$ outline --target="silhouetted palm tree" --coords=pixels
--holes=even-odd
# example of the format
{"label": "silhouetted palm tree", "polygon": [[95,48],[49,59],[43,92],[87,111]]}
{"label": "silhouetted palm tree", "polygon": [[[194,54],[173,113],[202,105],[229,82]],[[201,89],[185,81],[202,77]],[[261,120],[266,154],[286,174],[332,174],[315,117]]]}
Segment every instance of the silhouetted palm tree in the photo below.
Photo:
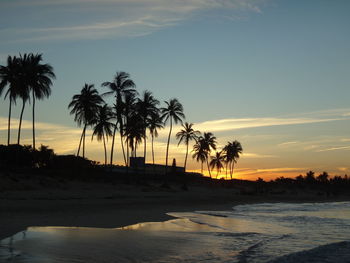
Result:
{"label": "silhouetted palm tree", "polygon": [[150,119],[152,115],[156,115],[157,114],[159,110],[157,106],[160,102],[156,99],[154,97],[150,91],[144,91],[141,98],[138,98],[136,105],[136,106],[138,113],[142,119],[144,132],[143,139],[144,137],[144,158],[146,163],[146,142],[147,138],[146,133],[147,129],[149,126],[149,119]]}
{"label": "silhouetted palm tree", "polygon": [[217,178],[219,173],[223,167],[224,157],[222,154],[222,151],[218,152],[216,152],[215,156],[213,156],[211,157],[210,166],[213,170],[215,168],[217,169],[217,173],[216,178]]}
{"label": "silhouetted palm tree", "polygon": [[197,130],[196,132],[193,128],[192,129],[193,123],[190,123],[190,124],[186,122],[185,124],[182,124],[183,129],[181,131],[176,134],[176,138],[179,140],[178,144],[179,146],[181,142],[184,142],[186,145],[186,153],[185,157],[184,166],[185,171],[186,171],[186,167],[188,154],[189,141],[193,140],[197,140],[197,139],[200,134],[201,133]]}
{"label": "silhouetted palm tree", "polygon": [[241,143],[236,140],[232,142],[228,142],[226,145],[223,149],[225,152],[225,160],[228,165],[229,165],[230,169],[230,177],[232,181],[232,179],[234,168],[234,164],[237,163],[238,158],[239,160],[240,155],[243,151],[243,149],[241,145]]}
{"label": "silhouetted palm tree", "polygon": [[131,154],[132,157],[136,157],[137,150],[137,146],[141,143],[144,138],[143,120],[142,119],[139,114],[133,114],[130,118],[125,128],[125,135],[130,148],[131,148],[132,153]]}
{"label": "silhouetted palm tree", "polygon": [[51,89],[52,81],[55,77],[52,66],[48,64],[42,64],[42,54],[29,54],[25,60],[23,55],[21,58],[23,63],[25,63],[24,67],[25,73],[25,83],[32,93],[32,104],[33,132],[33,148],[35,151],[35,103],[36,99],[40,100],[49,97],[51,93]]}
{"label": "silhouetted palm tree", "polygon": [[124,132],[122,113],[123,109],[122,108],[122,103],[123,97],[127,94],[137,94],[137,91],[135,89],[136,85],[130,78],[129,74],[125,72],[117,72],[114,78],[113,82],[106,82],[102,83],[102,87],[107,87],[111,90],[102,95],[114,95],[116,100],[115,106],[116,108],[117,121],[113,133],[112,143],[111,150],[111,166],[113,162],[113,156],[115,136],[116,131],[117,127],[117,124],[119,124],[119,130],[121,139],[121,143],[125,165],[127,165],[127,162],[124,149],[123,140],[123,130]]}
{"label": "silhouetted palm tree", "polygon": [[148,126],[150,133],[151,137],[152,153],[153,169],[155,173],[155,167],[154,148],[154,137],[158,137],[158,129],[162,129],[164,128],[164,124],[160,115],[159,116],[159,112],[155,113],[157,114],[152,114],[150,117],[149,122],[149,126]]}
{"label": "silhouetted palm tree", "polygon": [[310,171],[307,172],[305,178],[306,183],[310,183],[311,184],[315,182],[316,181],[315,174],[314,172],[310,170]]}
{"label": "silhouetted palm tree", "polygon": [[206,160],[210,177],[211,177],[211,173],[209,165],[209,159],[211,150],[216,150],[216,137],[210,132],[205,132],[201,138],[200,136],[199,140],[203,141],[201,143],[203,148],[206,153]]}
{"label": "silhouetted palm tree", "polygon": [[317,180],[320,182],[324,183],[328,182],[329,175],[325,170],[323,173],[318,176],[317,175]]}
{"label": "silhouetted palm tree", "polygon": [[[131,117],[135,114],[136,114],[135,111],[136,105],[135,107],[136,101],[136,94],[132,93],[127,93],[129,94],[125,94],[124,99],[122,102],[122,107],[121,105],[122,111],[123,127],[124,131],[123,134],[126,135],[124,134],[126,127],[127,127]],[[125,141],[127,152],[127,166],[129,166],[129,146],[128,139],[126,136]]]}
{"label": "silhouetted palm tree", "polygon": [[20,115],[18,133],[17,144],[20,144],[21,132],[21,130],[23,115],[26,103],[29,100],[30,96],[30,88],[27,82],[28,82],[28,75],[27,77],[29,55],[25,54],[22,56],[21,54],[19,58],[18,57],[20,72],[18,77],[20,80],[21,84],[19,88],[18,89],[18,95],[22,100],[22,107]]}
{"label": "silhouetted palm tree", "polygon": [[129,94],[125,94],[124,99],[122,102],[122,107],[121,105],[122,111],[123,126],[124,131],[123,132],[125,141],[126,149],[126,161],[128,167],[129,165],[129,145],[127,136],[125,134],[126,127],[127,127],[131,117],[135,114],[136,106],[135,107],[136,101],[136,94],[132,93],[127,93]]}
{"label": "silhouetted palm tree", "polygon": [[20,79],[18,78],[19,72],[19,62],[18,58],[15,57],[17,56],[8,56],[7,59],[7,66],[0,66],[0,95],[2,94],[6,86],[7,87],[8,87],[4,97],[6,100],[7,96],[9,98],[8,129],[8,138],[7,142],[8,146],[10,144],[11,126],[11,119],[12,103],[16,104],[16,99],[18,95],[18,90],[21,84],[19,83]]}
{"label": "silhouetted palm tree", "polygon": [[166,107],[162,108],[161,107],[162,118],[165,124],[169,119],[170,123],[170,128],[167,142],[166,157],[166,168],[165,172],[167,173],[168,163],[168,156],[169,146],[172,129],[172,122],[174,121],[176,125],[179,121],[180,122],[182,123],[182,119],[186,118],[183,112],[183,107],[181,103],[176,99],[172,99],[168,101],[170,102],[165,101]]}
{"label": "silhouetted palm tree", "polygon": [[97,140],[99,141],[103,140],[104,148],[105,161],[105,165],[107,165],[107,157],[106,140],[109,137],[113,135],[114,124],[110,121],[113,119],[113,113],[110,107],[106,104],[100,107],[99,107],[97,115],[95,120],[92,121],[93,125],[93,129],[92,140],[95,135],[97,136]]}
{"label": "silhouetted palm tree", "polygon": [[193,159],[196,159],[197,162],[201,161],[201,172],[203,175],[203,163],[206,161],[208,154],[205,149],[204,145],[204,141],[201,136],[199,138],[196,142],[196,143],[193,147],[192,153],[193,152],[194,152],[192,156]]}
{"label": "silhouetted palm tree", "polygon": [[74,121],[76,121],[79,126],[84,125],[78,148],[77,156],[79,156],[81,145],[82,140],[83,142],[83,158],[85,158],[85,134],[87,126],[92,124],[92,120],[96,119],[96,115],[101,104],[105,103],[99,94],[97,90],[95,89],[93,84],[85,84],[80,93],[73,96],[72,100],[67,108],[72,108],[69,114],[75,114]]}

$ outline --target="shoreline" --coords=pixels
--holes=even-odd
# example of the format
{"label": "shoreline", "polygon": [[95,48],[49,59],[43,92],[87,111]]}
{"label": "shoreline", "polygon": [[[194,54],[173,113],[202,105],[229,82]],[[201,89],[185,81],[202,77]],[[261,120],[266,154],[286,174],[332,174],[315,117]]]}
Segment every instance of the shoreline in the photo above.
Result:
{"label": "shoreline", "polygon": [[350,197],[346,196],[335,198],[327,198],[311,195],[296,196],[284,195],[267,196],[263,195],[242,195],[233,193],[231,189],[214,189],[199,187],[194,187],[188,191],[169,191],[157,190],[147,191],[141,188],[130,187],[130,189],[117,189],[113,188],[112,192],[105,189],[97,189],[92,193],[91,189],[84,192],[64,191],[54,193],[42,191],[24,191],[0,196],[0,241],[32,226],[54,226],[77,227],[110,228],[117,228],[143,222],[160,222],[175,218],[166,214],[172,212],[192,212],[198,210],[220,211],[232,209],[236,205],[267,202],[288,202],[292,203],[309,202],[324,202],[349,201]]}

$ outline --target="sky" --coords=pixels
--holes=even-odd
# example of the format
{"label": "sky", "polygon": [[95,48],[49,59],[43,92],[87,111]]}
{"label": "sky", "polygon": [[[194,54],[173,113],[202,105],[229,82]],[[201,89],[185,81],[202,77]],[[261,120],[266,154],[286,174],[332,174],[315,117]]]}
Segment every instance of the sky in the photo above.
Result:
{"label": "sky", "polygon": [[[194,123],[194,128],[204,132],[212,132],[217,138],[219,151],[228,141],[238,140],[242,144],[244,151],[236,166],[234,178],[254,180],[259,177],[269,179],[281,176],[294,177],[312,170],[317,174],[327,170],[332,175],[350,174],[350,33],[350,2],[346,0],[323,0],[313,1],[291,0],[0,0],[0,65],[6,65],[7,56],[22,53],[42,53],[44,62],[51,64],[57,77],[53,84],[50,98],[36,103],[37,144],[50,145],[58,154],[73,154],[77,150],[81,128],[77,126],[67,107],[73,95],[79,93],[85,83],[93,84],[102,93],[108,90],[100,86],[103,81],[111,81],[116,71],[127,71],[136,84],[138,91],[150,90],[161,101],[177,98],[183,104],[187,121]],[[86,149],[88,158],[103,162],[103,144],[92,139],[89,130]],[[0,99],[0,144],[7,144],[7,131],[8,100]],[[168,125],[156,140],[155,145],[157,162],[164,163]],[[176,158],[178,166],[183,164],[185,155],[185,145],[177,146],[177,141],[172,136],[169,159]],[[24,118],[22,143],[31,144],[31,108],[27,105]],[[16,142],[19,111],[22,104],[19,100],[13,110],[12,133],[12,143]],[[117,140],[115,163],[122,163],[119,140]],[[188,165],[188,170],[198,170],[201,166],[190,158]],[[180,130],[179,125],[174,128],[173,134]],[[142,145],[138,154],[142,156]],[[113,98],[106,98],[110,104]]]}

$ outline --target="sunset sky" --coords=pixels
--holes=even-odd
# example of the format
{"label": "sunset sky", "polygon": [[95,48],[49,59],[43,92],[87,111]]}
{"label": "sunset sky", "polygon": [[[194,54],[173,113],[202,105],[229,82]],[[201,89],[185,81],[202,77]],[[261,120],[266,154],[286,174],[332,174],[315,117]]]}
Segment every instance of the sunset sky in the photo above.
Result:
{"label": "sunset sky", "polygon": [[[228,141],[239,140],[245,152],[238,162],[235,177],[244,179],[273,178],[277,176],[294,177],[313,169],[318,174],[325,170],[334,175],[350,174],[350,0],[322,0],[314,1],[292,0],[0,0],[0,64],[5,66],[7,56],[26,52],[43,53],[44,62],[52,65],[57,78],[54,82],[51,98],[37,103],[37,144],[49,145],[59,154],[71,154],[76,152],[81,131],[76,125],[67,108],[72,96],[80,91],[84,83],[93,83],[102,94],[106,89],[101,87],[102,82],[112,80],[116,71],[127,71],[136,84],[138,91],[149,90],[161,101],[176,97],[184,106],[187,122],[193,122],[196,130],[213,132],[218,139],[219,150]],[[2,96],[0,106],[0,144],[7,144],[7,124],[8,102]],[[103,161],[103,144],[90,141],[91,135],[89,131],[87,147],[87,158]],[[164,163],[168,125],[156,141],[156,157],[159,163]],[[30,107],[26,107],[22,143],[31,144],[31,122]],[[174,137],[170,149],[170,158],[176,158],[178,165],[182,165],[185,154],[185,145],[178,147]],[[13,112],[12,143],[16,141],[18,119],[21,104],[19,100]],[[116,163],[121,163],[120,143],[117,139],[116,150]],[[200,165],[191,160],[187,167],[192,170],[199,169]],[[180,128],[174,127],[174,135]],[[142,156],[142,145],[138,154]]]}

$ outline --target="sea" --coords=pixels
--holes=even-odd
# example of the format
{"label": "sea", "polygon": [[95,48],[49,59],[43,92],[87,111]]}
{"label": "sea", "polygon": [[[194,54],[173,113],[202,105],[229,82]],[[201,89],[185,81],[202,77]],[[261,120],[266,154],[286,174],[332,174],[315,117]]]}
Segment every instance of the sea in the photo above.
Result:
{"label": "sea", "polygon": [[141,223],[120,228],[110,229],[74,227],[30,227],[26,230],[0,241],[0,262],[52,263],[65,262],[81,263],[116,262],[155,262],[159,263],[178,262],[250,262],[259,263],[268,262],[272,263],[297,262],[334,262],[341,263],[350,262],[350,202],[329,202],[327,203],[266,203],[238,205],[227,211],[210,211],[178,212],[168,213],[175,218],[164,222],[153,222]]}

